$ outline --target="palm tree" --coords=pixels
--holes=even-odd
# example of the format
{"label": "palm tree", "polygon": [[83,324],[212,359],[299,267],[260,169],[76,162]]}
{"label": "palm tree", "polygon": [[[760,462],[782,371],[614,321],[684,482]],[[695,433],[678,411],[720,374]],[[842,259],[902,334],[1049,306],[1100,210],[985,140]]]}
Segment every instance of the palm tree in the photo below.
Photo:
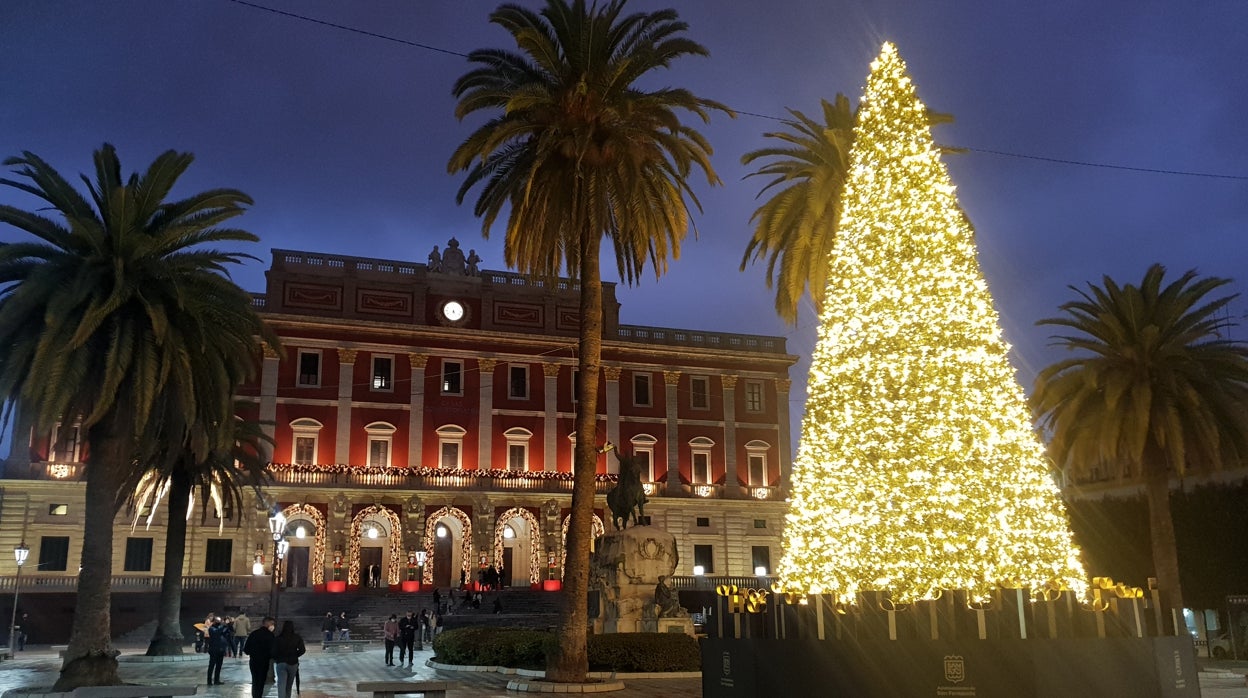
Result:
{"label": "palm tree", "polygon": [[1047,367],[1038,375],[1031,405],[1043,428],[1052,435],[1048,450],[1060,469],[1077,476],[1108,465],[1121,478],[1143,482],[1148,503],[1152,553],[1164,609],[1181,612],[1183,602],[1170,501],[1170,480],[1191,473],[1241,465],[1248,448],[1248,347],[1225,335],[1231,324],[1222,313],[1234,296],[1207,299],[1207,295],[1230,280],[1211,277],[1198,279],[1194,270],[1163,287],[1164,266],[1152,265],[1139,286],[1122,286],[1105,276],[1102,288],[1089,283],[1087,291],[1072,288],[1080,297],[1061,306],[1066,316],[1041,320],[1038,324],[1060,326],[1073,332],[1053,339],[1079,355]]}
{"label": "palm tree", "polygon": [[589,6],[582,0],[548,0],[540,14],[515,5],[503,5],[491,14],[491,21],[511,33],[520,51],[476,50],[468,58],[476,66],[454,84],[459,119],[480,111],[497,112],[458,147],[448,163],[449,172],[468,172],[457,196],[460,203],[474,186],[483,185],[473,211],[482,218],[485,237],[504,207],[509,208],[504,248],[506,264],[532,276],[555,277],[563,270],[580,284],[579,388],[576,422],[575,475],[559,647],[549,661],[548,677],[557,681],[582,681],[587,671],[587,587],[595,471],[599,453],[595,435],[602,332],[602,292],[598,257],[604,236],[612,243],[621,280],[636,283],[648,262],[658,277],[666,268],[668,256],[676,257],[690,225],[688,201],[701,208],[687,181],[695,167],[704,172],[710,185],[720,183],[710,164],[711,147],[698,132],[681,123],[678,112],[687,111],[707,122],[711,110],[730,111],[680,88],[641,89],[636,82],[684,55],[707,55],[705,48],[682,36],[687,27],[672,10],[624,15],[624,0]]}
{"label": "palm tree", "polygon": [[32,234],[38,241],[0,245],[0,390],[8,414],[18,400],[38,431],[48,432],[57,421],[80,419],[86,434],[85,517],[81,563],[70,642],[55,690],[120,683],[110,641],[110,589],[114,519],[148,459],[177,451],[157,445],[154,433],[187,446],[196,459],[205,459],[222,436],[218,429],[181,435],[161,422],[177,414],[179,424],[227,424],[230,389],[254,370],[256,336],[264,333],[249,296],[226,277],[228,265],[240,263],[247,255],[202,248],[205,244],[258,241],[252,233],[216,226],[242,213],[251,199],[234,189],[215,189],[172,202],[165,199],[194,156],[167,150],[140,176],[137,172],[124,181],[115,148],[107,144],[94,153],[95,180],[83,177],[91,198],[83,197],[53,167],[29,151],[5,161],[22,180],[0,179],[0,183],[42,198],[64,221],[0,205],[0,221]]}
{"label": "palm tree", "polygon": [[827,262],[840,221],[844,186],[847,179],[855,115],[848,98],[838,92],[833,103],[821,99],[823,124],[796,110],[788,110],[794,119],[783,121],[789,131],[768,132],[764,136],[782,141],[783,145],[751,151],[742,157],[742,164],[749,165],[759,160],[766,160],[750,177],[764,176],[770,178],[760,191],[759,196],[779,187],[750,217],[756,227],[741,262],[742,272],[751,261],[767,257],[767,285],[777,290],[775,306],[779,317],[796,325],[800,298],[808,291],[818,315],[822,308],[826,285]]}
{"label": "palm tree", "polygon": [[[153,514],[162,498],[168,500],[168,524],[166,529],[163,577],[158,605],[157,626],[146,653],[150,656],[179,655],[183,653],[184,638],[181,625],[181,600],[188,517],[195,503],[199,504],[203,524],[210,508],[218,512],[241,511],[247,502],[243,488],[250,489],[259,500],[261,489],[269,480],[267,469],[272,440],[264,433],[258,422],[232,418],[233,442],[229,449],[212,451],[206,459],[195,462],[190,449],[183,449],[176,459],[158,461],[158,466],[144,473],[130,500],[136,512],[148,507]],[[239,405],[239,411],[246,410],[246,405]]]}
{"label": "palm tree", "polygon": [[[751,215],[755,230],[743,256],[740,268],[743,272],[750,263],[767,257],[767,286],[776,289],[775,307],[778,315],[790,324],[797,324],[799,301],[807,292],[818,316],[823,307],[829,256],[840,224],[844,188],[848,177],[856,114],[847,97],[838,93],[832,103],[821,99],[822,124],[797,110],[788,110],[793,119],[784,121],[787,131],[768,132],[763,136],[779,140],[783,144],[751,151],[742,157],[742,164],[747,165],[762,161],[757,170],[746,177],[769,177],[758,196],[773,192]],[[951,122],[952,116],[929,111],[926,116],[932,125]],[[957,148],[941,147],[942,153],[960,152]]]}

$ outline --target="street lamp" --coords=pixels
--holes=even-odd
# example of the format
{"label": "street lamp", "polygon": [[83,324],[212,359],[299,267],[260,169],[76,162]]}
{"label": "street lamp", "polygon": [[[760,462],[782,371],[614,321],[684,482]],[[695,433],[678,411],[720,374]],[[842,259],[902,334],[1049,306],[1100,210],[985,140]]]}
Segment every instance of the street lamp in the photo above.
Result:
{"label": "street lamp", "polygon": [[286,518],[280,510],[268,519],[269,527],[274,544],[274,560],[272,572],[273,576],[269,610],[269,617],[276,617],[280,561],[278,557],[280,544],[283,542],[286,522]]}
{"label": "street lamp", "polygon": [[20,587],[20,580],[22,569],[28,557],[30,548],[22,540],[14,549],[14,554],[17,567],[17,573],[15,583],[12,614],[10,628],[10,652],[15,653],[18,647],[16,625],[18,598]]}
{"label": "street lamp", "polygon": [[284,559],[288,552],[290,545],[289,541],[284,538],[277,543],[275,569],[276,573],[275,584],[276,593],[273,613],[273,617],[276,618],[280,608],[280,597],[282,576],[285,572],[284,567]]}
{"label": "street lamp", "polygon": [[418,567],[418,581],[423,582],[423,570],[427,557],[427,552],[423,550],[420,550],[415,553],[415,560]]}

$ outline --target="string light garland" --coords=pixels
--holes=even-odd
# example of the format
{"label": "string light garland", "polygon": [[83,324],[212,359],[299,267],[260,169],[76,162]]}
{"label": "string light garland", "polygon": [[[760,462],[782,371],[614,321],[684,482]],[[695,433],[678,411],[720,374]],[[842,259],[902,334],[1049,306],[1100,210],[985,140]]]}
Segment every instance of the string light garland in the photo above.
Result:
{"label": "string light garland", "polygon": [[1014,372],[989,290],[977,262],[973,231],[959,206],[953,185],[932,138],[925,109],[893,44],[885,44],[871,71],[859,113],[840,230],[829,260],[827,297],[810,372],[808,392],[784,533],[784,554],[777,570],[779,591],[830,594],[849,604],[867,590],[888,591],[896,603],[935,598],[945,589],[966,589],[981,600],[1002,582],[1039,588],[1052,584],[1086,593],[1087,582],[1066,514]]}
{"label": "string light garland", "polygon": [[493,557],[495,568],[503,568],[504,546],[504,535],[508,525],[514,518],[520,518],[525,522],[528,532],[527,540],[529,549],[528,576],[531,584],[540,583],[542,571],[541,562],[540,528],[539,523],[535,515],[527,509],[520,507],[512,507],[499,516],[496,523],[493,547]]}

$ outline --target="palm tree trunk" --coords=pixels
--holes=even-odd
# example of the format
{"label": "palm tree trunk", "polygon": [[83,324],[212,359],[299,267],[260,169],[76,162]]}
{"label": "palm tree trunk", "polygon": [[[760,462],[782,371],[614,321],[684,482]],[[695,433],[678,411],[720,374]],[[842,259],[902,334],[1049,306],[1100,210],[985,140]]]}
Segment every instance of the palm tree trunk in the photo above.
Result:
{"label": "palm tree trunk", "polygon": [[1171,621],[1173,609],[1181,615],[1184,606],[1180,578],[1176,539],[1170,501],[1169,473],[1165,467],[1146,467],[1146,494],[1148,503],[1150,534],[1154,568],[1161,601],[1162,626],[1158,631],[1164,635],[1182,632],[1182,626],[1176,629]]}
{"label": "palm tree trunk", "polygon": [[172,472],[168,501],[169,519],[166,533],[165,554],[162,585],[158,605],[158,620],[156,629],[146,652],[146,656],[170,656],[183,654],[184,639],[180,622],[182,584],[187,528],[187,507],[192,490],[191,480],[183,470],[177,469]]}
{"label": "palm tree trunk", "polygon": [[567,539],[567,555],[565,567],[563,604],[560,614],[558,648],[548,659],[546,679],[558,682],[583,682],[588,672],[587,646],[588,628],[588,577],[598,451],[596,435],[598,393],[602,340],[602,294],[599,265],[600,235],[590,231],[583,234],[581,242],[579,373],[573,496]]}
{"label": "palm tree trunk", "polygon": [[[121,685],[115,651],[112,647],[110,616],[114,521],[120,502],[119,493],[125,481],[131,456],[130,440],[123,435],[130,432],[124,428],[112,429],[112,424],[92,426],[89,442],[91,450],[85,473],[85,517],[81,562],[71,634],[60,675],[52,690],[60,692],[83,686]],[[129,419],[130,415],[125,414],[119,420]]]}

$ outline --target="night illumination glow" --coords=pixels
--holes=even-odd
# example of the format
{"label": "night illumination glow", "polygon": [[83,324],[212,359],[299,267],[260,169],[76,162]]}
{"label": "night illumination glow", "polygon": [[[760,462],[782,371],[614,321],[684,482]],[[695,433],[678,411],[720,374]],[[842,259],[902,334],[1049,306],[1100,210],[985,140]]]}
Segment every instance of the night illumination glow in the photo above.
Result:
{"label": "night illumination glow", "polygon": [[863,590],[889,591],[896,603],[935,598],[944,590],[965,589],[981,599],[1000,584],[1038,588],[1050,584],[1084,593],[1088,585],[1062,502],[1018,384],[987,285],[977,263],[973,230],[958,205],[955,190],[931,136],[928,118],[895,47],[886,43],[870,74],[858,118],[840,230],[830,257],[826,300],[814,353],[779,567],[777,590],[831,595],[851,604]]}

